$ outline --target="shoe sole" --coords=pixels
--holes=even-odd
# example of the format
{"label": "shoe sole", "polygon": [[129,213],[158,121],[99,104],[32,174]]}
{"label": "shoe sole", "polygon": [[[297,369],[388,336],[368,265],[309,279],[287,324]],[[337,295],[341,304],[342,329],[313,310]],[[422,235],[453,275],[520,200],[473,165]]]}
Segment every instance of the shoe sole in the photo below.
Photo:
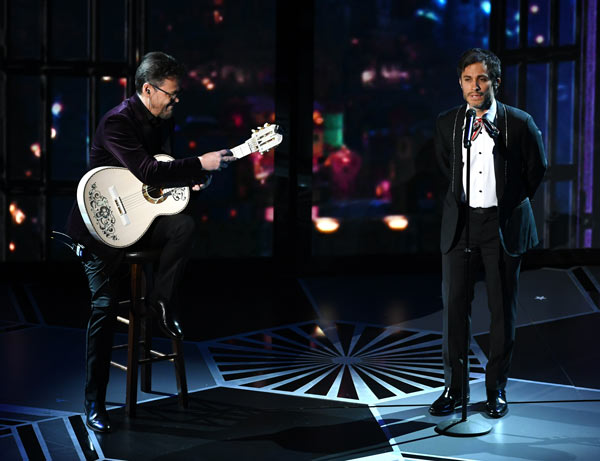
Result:
{"label": "shoe sole", "polygon": [[112,428],[106,429],[108,430],[101,430],[90,425],[86,421],[85,425],[91,430],[98,433],[108,433],[112,431]]}
{"label": "shoe sole", "polygon": [[496,419],[502,418],[504,416],[508,413],[508,407],[504,412],[500,413],[492,413],[486,410],[486,414],[490,417]]}
{"label": "shoe sole", "polygon": [[[462,409],[462,404],[458,404],[460,405],[456,405],[453,410],[446,412],[432,412],[430,408],[429,410],[429,413],[433,416],[446,416],[455,413],[457,409]],[[469,405],[469,401],[467,401],[467,406]]]}

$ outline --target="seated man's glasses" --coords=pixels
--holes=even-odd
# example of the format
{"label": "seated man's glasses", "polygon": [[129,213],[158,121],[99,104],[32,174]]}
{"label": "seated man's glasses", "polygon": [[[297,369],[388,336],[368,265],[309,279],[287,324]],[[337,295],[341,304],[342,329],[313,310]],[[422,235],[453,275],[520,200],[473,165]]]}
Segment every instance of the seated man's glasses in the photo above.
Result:
{"label": "seated man's glasses", "polygon": [[166,91],[151,83],[150,84],[151,86],[167,95],[173,100],[181,97],[182,90],[177,91],[172,93]]}

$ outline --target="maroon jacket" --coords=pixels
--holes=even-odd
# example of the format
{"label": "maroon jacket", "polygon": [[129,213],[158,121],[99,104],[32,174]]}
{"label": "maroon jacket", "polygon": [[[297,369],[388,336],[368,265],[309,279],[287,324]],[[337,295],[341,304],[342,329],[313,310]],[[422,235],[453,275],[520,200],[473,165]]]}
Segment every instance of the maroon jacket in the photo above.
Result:
{"label": "maroon jacket", "polygon": [[[171,162],[160,162],[154,159],[154,155],[171,152],[174,124],[172,119],[164,120],[154,117],[143,104],[137,95],[133,95],[105,114],[97,128],[90,151],[89,162],[90,169],[102,166],[125,166],[144,184],[160,187],[189,186],[199,183],[207,176],[196,156],[175,160]],[[109,247],[93,238],[85,225],[75,201],[67,222],[67,232],[73,239],[101,257],[110,259],[118,257],[122,250]]]}

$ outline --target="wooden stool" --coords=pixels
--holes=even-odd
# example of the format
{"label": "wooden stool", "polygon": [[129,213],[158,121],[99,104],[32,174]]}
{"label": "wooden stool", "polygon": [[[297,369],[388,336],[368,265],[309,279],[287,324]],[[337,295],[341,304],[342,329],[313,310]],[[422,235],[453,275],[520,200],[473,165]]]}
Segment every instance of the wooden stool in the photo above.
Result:
{"label": "wooden stool", "polygon": [[179,403],[181,407],[188,408],[188,395],[183,352],[183,344],[181,340],[172,339],[172,353],[165,354],[151,350],[152,340],[152,316],[145,305],[143,294],[142,273],[144,264],[156,262],[160,255],[160,250],[148,250],[144,251],[130,251],[125,254],[124,261],[130,265],[130,299],[119,304],[129,304],[129,319],[118,316],[117,321],[128,325],[128,344],[113,346],[113,349],[128,349],[128,359],[127,366],[111,361],[111,365],[127,372],[126,391],[126,412],[128,416],[135,416],[137,401],[138,366],[141,366],[141,389],[145,392],[151,392],[151,374],[153,362],[169,360],[174,363],[177,385]]}

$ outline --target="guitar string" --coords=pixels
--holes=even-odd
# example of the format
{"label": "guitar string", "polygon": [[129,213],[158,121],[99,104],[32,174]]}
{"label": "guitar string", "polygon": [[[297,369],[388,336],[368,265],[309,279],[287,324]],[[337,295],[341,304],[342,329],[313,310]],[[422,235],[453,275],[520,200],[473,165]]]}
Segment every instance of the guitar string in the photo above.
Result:
{"label": "guitar string", "polygon": [[[175,189],[182,189],[189,186],[178,186],[166,188],[153,186],[147,186],[141,190],[133,193],[126,196],[121,196],[121,200],[126,207],[130,209],[145,203],[154,203],[148,200],[144,196],[144,192],[151,196],[154,200],[159,200],[164,197],[165,194],[162,194],[158,197],[152,197],[150,194],[153,192],[163,189],[169,189],[166,194]],[[236,148],[241,146],[236,146]]]}
{"label": "guitar string", "polygon": [[[126,196],[120,196],[122,202],[127,205],[133,205],[137,202],[146,200],[144,197],[144,193],[147,193],[149,195],[154,192],[159,191],[164,188],[152,186],[148,186],[140,190]],[[161,192],[161,196],[163,195]],[[171,188],[168,189],[171,190]],[[141,201],[140,199],[141,196]],[[152,197],[155,198],[157,197]]]}
{"label": "guitar string", "polygon": [[[151,186],[147,186],[147,187],[142,193],[142,197],[143,198],[139,199],[139,191],[120,198],[124,204],[131,208],[132,206],[134,207],[140,203],[144,203],[148,200],[144,197],[143,192],[146,192],[149,194],[152,192],[163,189],[162,187]],[[170,190],[186,187],[188,186],[178,186],[176,187],[167,188]],[[244,145],[240,145],[230,149],[233,150],[239,148]],[[161,197],[155,198],[157,197],[151,197],[158,200],[165,194],[161,194]],[[133,201],[129,200],[133,197]],[[149,203],[153,202],[148,201]]]}
{"label": "guitar string", "polygon": [[[146,203],[156,204],[152,200],[155,200],[157,201],[163,198],[167,198],[173,190],[178,189],[183,189],[186,187],[182,187],[164,188],[168,190],[166,192],[162,193],[157,197],[151,195],[152,192],[159,191],[163,188],[155,187],[149,187],[144,190],[128,196],[124,198],[122,197],[121,199],[126,209],[133,209],[138,207]],[[151,200],[148,200],[145,196],[144,191],[150,196]]]}
{"label": "guitar string", "polygon": [[[158,187],[154,186],[147,186],[144,190],[135,192],[124,197],[120,197],[122,202],[125,207],[129,209],[133,209],[143,204],[148,203],[154,204],[143,195],[145,191],[152,199],[159,200],[164,197],[166,198],[165,195],[176,189],[182,189],[189,186],[179,186],[167,188]],[[166,193],[162,194],[158,197],[153,197],[149,194],[162,189],[169,189]],[[259,148],[261,148],[264,141],[258,141],[257,143],[258,151],[263,151]],[[239,148],[243,146],[243,144],[230,149],[232,150]],[[271,139],[267,140],[271,142]]]}
{"label": "guitar string", "polygon": [[[121,197],[121,201],[126,211],[129,210],[134,209],[146,203],[154,204],[153,202],[147,199],[144,195],[144,190],[142,190],[124,197]],[[149,193],[157,190],[161,190],[162,188],[152,186],[148,186],[145,190],[151,198],[157,201],[169,194],[172,190],[186,187],[178,187],[168,188],[169,190],[158,197],[152,197]]]}

